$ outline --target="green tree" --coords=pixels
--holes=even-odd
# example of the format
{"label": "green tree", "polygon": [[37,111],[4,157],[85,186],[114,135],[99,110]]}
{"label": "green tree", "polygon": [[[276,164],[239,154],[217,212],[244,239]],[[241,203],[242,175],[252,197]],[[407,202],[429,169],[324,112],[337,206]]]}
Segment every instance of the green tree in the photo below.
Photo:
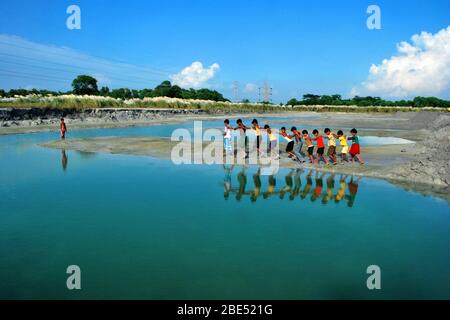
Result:
{"label": "green tree", "polygon": [[96,79],[90,76],[86,75],[80,75],[72,81],[73,94],[88,95],[96,95],[99,93]]}
{"label": "green tree", "polygon": [[117,99],[128,99],[132,98],[132,92],[130,89],[126,88],[118,88],[120,89],[115,89],[111,92],[110,96]]}
{"label": "green tree", "polygon": [[172,86],[170,81],[166,80],[165,82],[164,80],[161,84],[154,88],[153,92],[155,97],[170,97],[170,93]]}
{"label": "green tree", "polygon": [[175,85],[171,87],[168,92],[169,97],[174,98],[182,98],[183,96],[183,92],[182,88],[176,85]]}
{"label": "green tree", "polygon": [[100,90],[100,95],[104,96],[108,96],[110,94],[110,90],[109,87],[105,86],[107,87],[102,87]]}

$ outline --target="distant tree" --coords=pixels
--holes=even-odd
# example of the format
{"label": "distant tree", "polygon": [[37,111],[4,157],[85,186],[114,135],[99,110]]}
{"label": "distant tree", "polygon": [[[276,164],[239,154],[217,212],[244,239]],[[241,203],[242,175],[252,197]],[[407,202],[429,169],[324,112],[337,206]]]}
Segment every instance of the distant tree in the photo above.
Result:
{"label": "distant tree", "polygon": [[168,92],[168,96],[172,98],[182,98],[183,96],[183,92],[182,88],[176,85],[175,85],[171,87]]}
{"label": "distant tree", "polygon": [[110,94],[110,90],[109,87],[105,86],[101,88],[100,91],[100,95],[104,96],[108,96]]}
{"label": "distant tree", "polygon": [[248,104],[252,102],[248,99],[244,99],[240,102],[243,103],[245,103]]}
{"label": "distant tree", "polygon": [[0,89],[0,97],[6,97],[6,91],[2,89]]}
{"label": "distant tree", "polygon": [[120,89],[115,89],[111,91],[110,96],[117,99],[128,99],[132,98],[132,93],[130,89],[126,88],[118,88]]}
{"label": "distant tree", "polygon": [[131,90],[131,97],[134,98],[139,98],[139,90]]}
{"label": "distant tree", "polygon": [[154,88],[153,92],[155,97],[168,97],[170,96],[170,92],[172,87],[171,82],[166,80],[167,81],[163,81],[161,84]]}
{"label": "distant tree", "polygon": [[96,95],[99,93],[96,79],[90,76],[86,75],[80,75],[72,81],[73,94],[88,95]]}
{"label": "distant tree", "polygon": [[150,97],[154,97],[154,94],[153,89],[143,89],[139,91],[139,97],[141,98]]}
{"label": "distant tree", "polygon": [[287,103],[287,105],[296,106],[296,105],[300,105],[301,103],[301,102],[294,98],[292,99],[290,99]]}

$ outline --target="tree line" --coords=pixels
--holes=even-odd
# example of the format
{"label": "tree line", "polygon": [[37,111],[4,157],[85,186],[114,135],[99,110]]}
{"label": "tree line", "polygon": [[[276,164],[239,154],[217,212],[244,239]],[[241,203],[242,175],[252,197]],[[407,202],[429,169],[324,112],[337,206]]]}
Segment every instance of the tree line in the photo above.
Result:
{"label": "tree line", "polygon": [[302,100],[292,99],[286,104],[294,106],[324,105],[347,106],[379,106],[394,107],[398,106],[411,107],[416,107],[420,108],[425,107],[431,107],[450,108],[450,101],[441,99],[434,97],[416,97],[412,100],[401,100],[395,101],[385,100],[379,97],[370,97],[372,96],[362,97],[356,96],[351,99],[343,99],[341,95],[324,95],[304,94]]}
{"label": "tree line", "polygon": [[[164,81],[153,89],[147,88],[139,90],[125,88],[111,89],[105,86],[99,89],[96,78],[86,75],[78,75],[72,82],[72,90],[68,92],[58,92],[54,91],[33,89],[29,90],[23,89],[12,89],[8,91],[0,89],[0,97],[7,97],[24,96],[32,94],[47,95],[52,95],[56,96],[64,94],[95,95],[123,99],[127,99],[153,97],[165,97],[185,99],[221,101],[229,101],[222,94],[217,91],[208,89],[185,89],[173,84],[169,81]],[[295,98],[288,101],[286,105],[297,106],[325,105],[340,106],[379,106],[394,107],[398,106],[413,107],[431,107],[450,108],[450,101],[441,99],[434,97],[416,97],[412,100],[403,100],[393,101],[371,96],[363,97],[356,96],[350,99],[343,99],[341,95],[337,94],[333,95],[325,95],[305,94],[300,101]],[[250,103],[249,99],[241,102]]]}
{"label": "tree line", "polygon": [[153,97],[165,97],[185,99],[220,101],[229,101],[222,96],[222,94],[214,90],[206,89],[185,89],[171,83],[170,81],[164,81],[153,89],[147,88],[140,90],[125,88],[111,89],[106,86],[98,88],[97,80],[93,77],[86,75],[78,75],[72,82],[72,90],[67,92],[58,92],[54,91],[33,89],[29,90],[23,89],[12,89],[7,92],[7,91],[0,89],[0,97],[5,97],[24,96],[32,94],[47,95],[52,95],[56,96],[66,94],[88,95],[92,95],[110,97],[122,99],[127,99]]}

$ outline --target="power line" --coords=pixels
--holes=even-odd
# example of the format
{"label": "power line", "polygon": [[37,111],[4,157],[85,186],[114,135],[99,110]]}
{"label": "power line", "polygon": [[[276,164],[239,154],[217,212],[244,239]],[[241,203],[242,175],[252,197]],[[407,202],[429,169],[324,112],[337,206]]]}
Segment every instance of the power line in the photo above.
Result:
{"label": "power line", "polygon": [[[102,64],[106,66],[124,68],[133,68],[138,70],[136,71],[141,71],[146,68],[149,73],[157,73],[167,76],[167,74],[175,73],[176,71],[163,70],[163,69],[146,66],[135,65],[127,63],[128,62],[120,61],[115,59],[98,57],[99,56],[88,55],[83,53],[79,53],[75,51],[73,52],[77,54],[76,59],[78,60],[82,60],[97,64]],[[29,50],[41,52],[47,55],[60,56],[56,53],[46,51],[38,48],[27,46],[23,46],[8,42],[0,41],[0,43],[18,48]],[[92,59],[97,59],[94,63]]]}
{"label": "power line", "polygon": [[[0,63],[12,64],[17,65],[25,66],[30,68],[34,68],[57,71],[57,72],[68,73],[72,74],[76,72],[74,71],[66,70],[50,67],[44,66],[40,66],[32,65],[24,63],[10,61],[2,60],[0,58]],[[142,82],[151,82],[155,81],[156,82],[161,80],[141,78],[132,76],[132,79],[127,79],[115,77],[111,77],[109,74],[105,74],[108,78],[123,82],[132,82],[142,84]],[[92,70],[85,68],[82,69],[93,71]],[[76,67],[72,67],[70,68],[77,69],[77,67]]]}

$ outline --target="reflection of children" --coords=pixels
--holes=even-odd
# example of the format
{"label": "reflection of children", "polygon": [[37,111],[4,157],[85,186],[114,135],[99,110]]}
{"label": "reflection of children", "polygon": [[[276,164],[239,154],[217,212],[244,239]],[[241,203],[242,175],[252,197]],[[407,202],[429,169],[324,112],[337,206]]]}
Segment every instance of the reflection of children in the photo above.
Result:
{"label": "reflection of children", "polygon": [[347,137],[344,135],[342,130],[338,130],[337,134],[341,148],[342,146],[341,153],[341,157],[342,161],[348,162],[348,157],[349,149],[347,141]]}
{"label": "reflection of children", "polygon": [[307,149],[307,153],[310,160],[311,164],[314,163],[314,159],[313,154],[314,150],[314,146],[307,130],[303,130],[302,132],[303,136]]}
{"label": "reflection of children", "polygon": [[285,179],[286,185],[280,192],[279,197],[280,195],[280,199],[283,199],[286,192],[291,192],[293,185],[293,181],[292,177],[293,173],[293,170],[291,170],[291,172],[287,175],[286,175]]}
{"label": "reflection of children", "polygon": [[316,186],[314,191],[311,197],[311,201],[313,202],[315,201],[321,196],[323,188],[323,173],[319,178],[319,173],[320,172],[316,171]]}
{"label": "reflection of children", "polygon": [[232,151],[232,147],[231,143],[232,135],[232,128],[230,127],[230,123],[228,119],[227,118],[224,122],[224,148],[227,153],[233,152]]}
{"label": "reflection of children", "polygon": [[290,200],[294,200],[297,195],[299,195],[301,187],[301,177],[302,169],[297,169],[295,173],[294,180],[294,186],[293,190],[292,190],[289,198]]}
{"label": "reflection of children", "polygon": [[61,139],[65,140],[65,135],[67,131],[67,128],[64,118],[61,118],[60,121],[60,133]]}
{"label": "reflection of children", "polygon": [[276,184],[276,180],[274,175],[273,174],[268,177],[268,186],[267,193],[266,191],[263,195],[263,198],[266,199],[274,193],[275,188]]}
{"label": "reflection of children", "polygon": [[240,201],[242,197],[245,193],[246,186],[247,182],[247,176],[245,170],[247,168],[243,167],[241,171],[239,172],[238,177],[239,187],[238,191],[236,195],[236,200]]}
{"label": "reflection of children", "polygon": [[257,171],[253,176],[254,185],[254,189],[251,193],[251,195],[250,197],[252,202],[256,202],[256,201],[260,194],[261,186],[260,172],[261,170],[259,167]]}
{"label": "reflection of children", "polygon": [[326,204],[332,199],[334,195],[335,181],[334,182],[335,177],[334,174],[331,174],[327,179],[327,186],[325,194],[322,199],[322,203],[325,204]]}
{"label": "reflection of children", "polygon": [[348,183],[349,195],[345,197],[348,201],[347,205],[349,206],[347,207],[353,207],[356,197],[358,190],[358,183],[360,179],[359,177],[356,181],[354,181],[354,177],[352,175],[350,182]]}
{"label": "reflection of children", "polygon": [[327,154],[329,158],[330,158],[334,165],[337,165],[336,148],[336,141],[337,135],[332,132],[331,131],[328,127],[324,131],[327,136],[328,142],[328,149]]}
{"label": "reflection of children", "polygon": [[280,129],[280,133],[282,137],[286,140],[287,144],[286,149],[287,154],[288,152],[288,157],[294,160],[294,161],[299,160],[293,151],[294,147],[294,143],[293,139],[290,138],[286,131],[286,129],[287,128],[283,127]]}
{"label": "reflection of children", "polygon": [[364,164],[364,162],[361,157],[360,154],[360,149],[359,138],[357,134],[358,132],[355,128],[350,131],[352,135],[352,137],[350,137],[347,139],[352,141],[352,145],[350,149],[350,154],[352,158],[352,162],[354,162],[355,158],[361,163],[359,164]]}
{"label": "reflection of children", "polygon": [[301,198],[303,199],[307,198],[306,197],[309,193],[312,187],[312,182],[313,184],[312,177],[312,171],[309,171],[309,172],[306,178],[306,185],[300,195]]}
{"label": "reflection of children", "polygon": [[224,169],[225,174],[224,183],[224,198],[227,199],[229,198],[229,195],[232,189],[231,175],[232,169],[233,171],[233,166],[228,167],[224,165],[223,167]]}
{"label": "reflection of children", "polygon": [[339,184],[339,188],[335,197],[335,202],[338,203],[345,197],[346,187],[347,186],[345,180],[347,178],[341,175]]}
{"label": "reflection of children", "polygon": [[321,157],[325,163],[326,164],[328,164],[328,162],[324,156],[325,145],[324,144],[323,136],[319,134],[319,132],[316,128],[313,132],[313,135],[316,137],[311,139],[317,141],[317,148],[318,146],[316,158],[316,163],[319,164]]}

